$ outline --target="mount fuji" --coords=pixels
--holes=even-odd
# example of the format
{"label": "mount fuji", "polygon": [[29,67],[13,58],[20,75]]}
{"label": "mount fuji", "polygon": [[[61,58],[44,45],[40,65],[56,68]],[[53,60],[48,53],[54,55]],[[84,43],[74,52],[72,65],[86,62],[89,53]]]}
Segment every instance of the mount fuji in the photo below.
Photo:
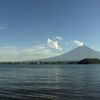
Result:
{"label": "mount fuji", "polygon": [[84,45],[85,46],[78,47],[64,54],[57,56],[44,59],[40,60],[43,61],[54,61],[52,62],[57,61],[77,61],[87,58],[96,58],[100,59],[100,52],[98,51],[96,51]]}

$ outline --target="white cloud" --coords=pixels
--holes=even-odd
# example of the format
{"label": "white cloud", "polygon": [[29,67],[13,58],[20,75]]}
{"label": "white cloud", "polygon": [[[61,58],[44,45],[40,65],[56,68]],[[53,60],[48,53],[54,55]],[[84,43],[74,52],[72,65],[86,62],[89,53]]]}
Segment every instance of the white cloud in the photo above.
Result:
{"label": "white cloud", "polygon": [[73,43],[77,46],[79,47],[84,45],[84,42],[82,42],[78,40],[74,40]]}
{"label": "white cloud", "polygon": [[56,56],[60,54],[60,52],[58,52],[52,49],[48,48],[49,47],[45,45],[47,44],[37,44],[39,45],[35,45],[32,47],[21,48],[13,46],[1,47],[0,50],[0,62],[3,61],[21,61],[34,60],[46,58]]}
{"label": "white cloud", "polygon": [[63,50],[60,46],[59,50]]}
{"label": "white cloud", "polygon": [[65,45],[68,45],[70,43],[66,42],[65,41]]}
{"label": "white cloud", "polygon": [[55,56],[59,55],[59,52],[56,51],[56,52],[53,50],[47,47],[46,44],[40,44],[36,45],[32,47],[28,48],[24,48],[20,50],[20,55],[22,56],[21,60],[24,60],[22,59],[27,60],[32,60],[33,59],[34,60],[46,58]]}
{"label": "white cloud", "polygon": [[56,36],[56,39],[60,40],[64,39],[62,37],[58,36]]}
{"label": "white cloud", "polygon": [[16,47],[12,46],[7,46],[9,47],[0,47],[0,61],[12,61],[16,60],[18,53],[18,51]]}
{"label": "white cloud", "polygon": [[58,43],[58,41],[55,41],[48,38],[47,42],[50,47],[58,50],[62,50]]}

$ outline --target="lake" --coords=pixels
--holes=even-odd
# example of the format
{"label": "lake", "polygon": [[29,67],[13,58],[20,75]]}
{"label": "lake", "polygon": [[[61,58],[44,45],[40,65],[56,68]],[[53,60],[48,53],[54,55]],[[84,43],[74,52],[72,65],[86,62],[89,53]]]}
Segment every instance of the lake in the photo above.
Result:
{"label": "lake", "polygon": [[95,65],[76,65],[72,64],[74,65],[0,65],[0,100],[100,100],[100,66],[99,64]]}

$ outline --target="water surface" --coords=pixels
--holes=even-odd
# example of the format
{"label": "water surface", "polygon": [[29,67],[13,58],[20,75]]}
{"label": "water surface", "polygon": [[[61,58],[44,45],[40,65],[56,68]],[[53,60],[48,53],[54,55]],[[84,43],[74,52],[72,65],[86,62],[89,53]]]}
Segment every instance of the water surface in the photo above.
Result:
{"label": "water surface", "polygon": [[96,65],[0,65],[0,100],[100,100],[100,65],[98,64]]}

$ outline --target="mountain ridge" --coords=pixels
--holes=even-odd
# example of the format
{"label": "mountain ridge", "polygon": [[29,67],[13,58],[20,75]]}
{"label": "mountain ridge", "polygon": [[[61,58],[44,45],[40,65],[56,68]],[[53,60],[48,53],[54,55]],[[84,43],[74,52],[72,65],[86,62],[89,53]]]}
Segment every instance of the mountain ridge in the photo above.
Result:
{"label": "mountain ridge", "polygon": [[85,46],[78,47],[74,49],[73,49],[70,51],[61,55],[57,56],[44,59],[40,60],[43,61],[78,61],[82,59],[89,58],[99,58],[100,60],[100,52],[90,48],[89,47],[84,45]]}

